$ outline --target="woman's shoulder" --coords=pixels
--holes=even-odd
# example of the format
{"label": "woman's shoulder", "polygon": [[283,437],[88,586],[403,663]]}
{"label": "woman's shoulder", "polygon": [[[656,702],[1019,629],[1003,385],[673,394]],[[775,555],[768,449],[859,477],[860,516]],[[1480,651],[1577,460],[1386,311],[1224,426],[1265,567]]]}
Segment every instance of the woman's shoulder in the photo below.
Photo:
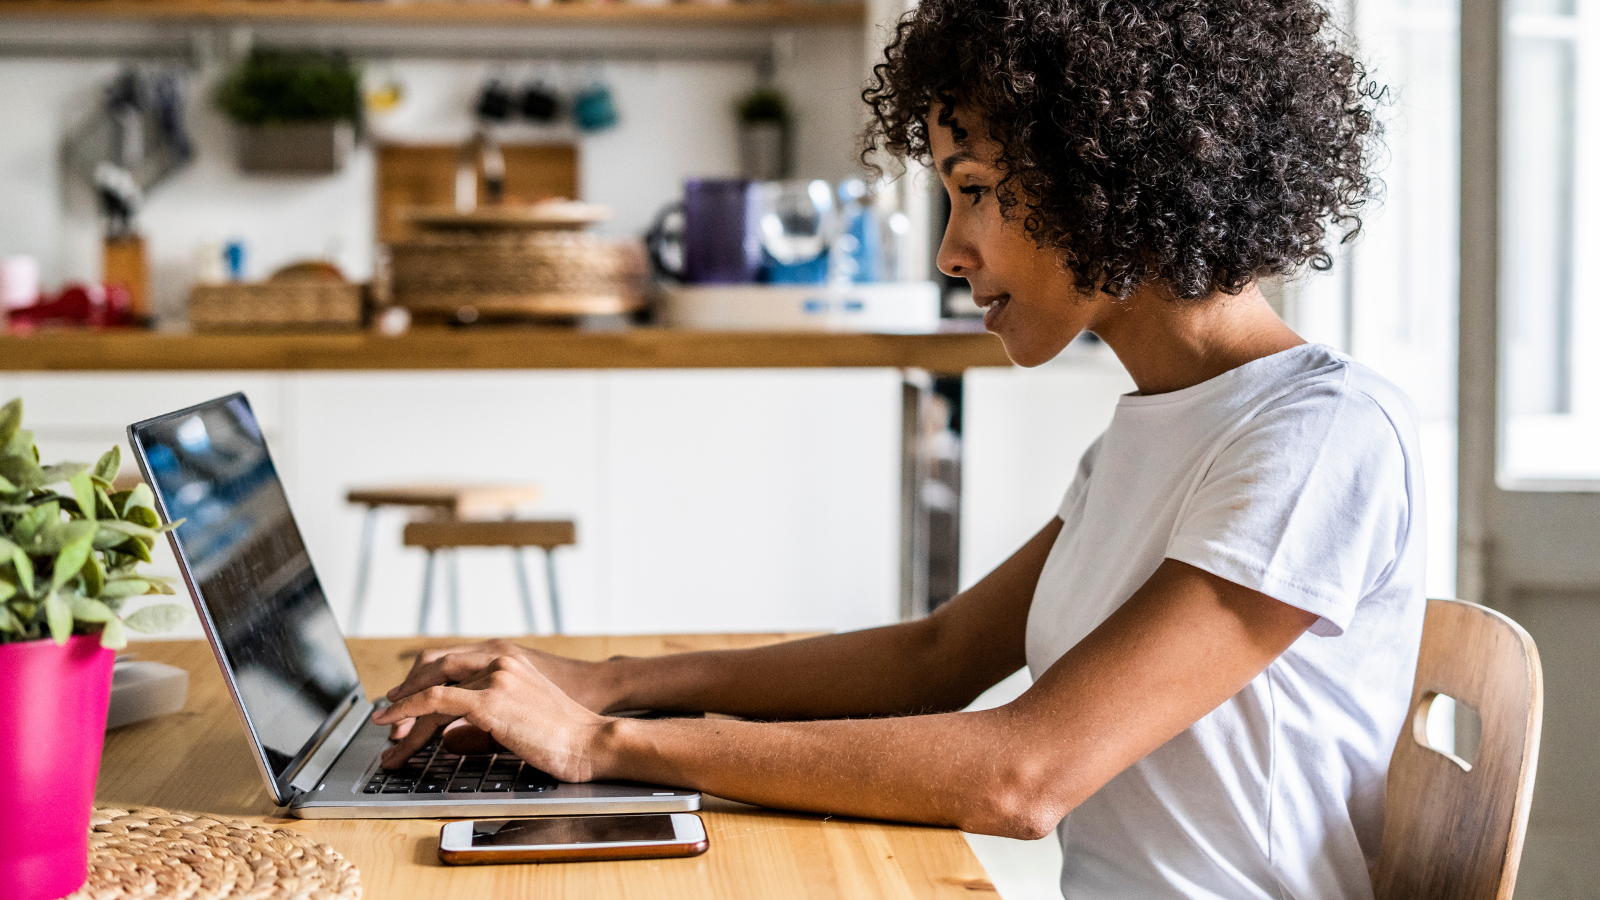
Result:
{"label": "woman's shoulder", "polygon": [[1402,389],[1374,369],[1327,345],[1309,344],[1302,347],[1271,388],[1263,392],[1259,402],[1243,425],[1279,424],[1288,419],[1299,420],[1309,439],[1352,441],[1393,438],[1407,452],[1418,440],[1419,417],[1414,403]]}

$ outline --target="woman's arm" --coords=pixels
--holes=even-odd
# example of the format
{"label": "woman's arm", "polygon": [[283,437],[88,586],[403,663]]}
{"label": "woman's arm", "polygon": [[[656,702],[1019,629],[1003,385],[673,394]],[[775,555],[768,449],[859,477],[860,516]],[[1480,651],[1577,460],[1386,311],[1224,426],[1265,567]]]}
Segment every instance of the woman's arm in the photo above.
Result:
{"label": "woman's arm", "polygon": [[1052,666],[1027,693],[1009,705],[992,710],[884,719],[774,723],[709,720],[637,721],[605,718],[580,707],[521,659],[500,659],[476,679],[456,687],[434,687],[405,698],[375,717],[380,724],[411,716],[464,717],[527,760],[565,780],[624,778],[690,787],[728,798],[775,807],[956,826],[969,831],[1037,839],[1107,781],[1218,706],[1254,678],[1313,623],[1316,616],[1170,559],[1111,617]]}
{"label": "woman's arm", "polygon": [[[407,680],[387,694],[395,701],[433,686],[470,680],[499,657],[521,657],[582,706],[598,712],[638,709],[718,712],[760,719],[810,719],[935,712],[960,709],[998,681],[1024,665],[1024,632],[1034,587],[1062,523],[1055,518],[1007,560],[977,584],[924,619],[891,626],[740,650],[696,652],[646,658],[619,658],[596,663],[567,659],[499,641],[423,653]],[[426,739],[405,721],[394,729],[396,759],[404,759]]]}

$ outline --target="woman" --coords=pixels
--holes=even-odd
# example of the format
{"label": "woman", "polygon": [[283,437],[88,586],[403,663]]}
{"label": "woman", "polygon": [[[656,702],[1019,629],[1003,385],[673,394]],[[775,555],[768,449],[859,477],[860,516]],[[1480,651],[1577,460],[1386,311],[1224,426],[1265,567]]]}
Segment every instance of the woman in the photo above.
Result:
{"label": "woman", "polygon": [[[1364,367],[1295,335],[1260,296],[1257,279],[1326,264],[1329,226],[1352,232],[1371,183],[1363,171],[1372,97],[1353,60],[1332,45],[1325,13],[1310,0],[928,0],[903,20],[865,98],[875,113],[868,146],[931,161],[953,203],[938,265],[970,282],[986,322],[1018,365],[1042,364],[1087,329],[1113,348],[1137,385],[1083,461],[1056,517],[990,575],[922,621],[758,649],[582,663],[498,642],[426,654],[375,720],[394,726],[393,766],[453,719],[464,741],[487,735],[561,779],[623,778],[673,784],[774,807],[958,826],[969,831],[1034,839],[1059,827],[1068,897],[1366,897],[1382,828],[1385,773],[1409,698],[1422,622],[1423,514],[1414,413],[1401,392]],[[1021,698],[997,710],[958,712],[978,694],[1025,664],[1035,683]],[[632,708],[726,711],[753,721],[614,719],[604,712]]]}

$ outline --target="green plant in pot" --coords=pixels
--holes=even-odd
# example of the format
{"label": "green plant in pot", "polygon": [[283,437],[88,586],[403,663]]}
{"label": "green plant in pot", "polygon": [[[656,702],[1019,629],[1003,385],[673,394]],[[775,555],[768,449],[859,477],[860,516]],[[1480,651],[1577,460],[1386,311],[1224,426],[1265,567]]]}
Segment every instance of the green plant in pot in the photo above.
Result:
{"label": "green plant in pot", "polygon": [[737,102],[735,112],[739,127],[739,150],[742,175],[753,180],[776,180],[788,177],[790,168],[788,144],[791,120],[787,97],[775,87],[763,86],[748,93]]}
{"label": "green plant in pot", "polygon": [[231,70],[217,87],[216,102],[238,129],[239,165],[246,172],[292,174],[329,174],[342,168],[353,148],[362,105],[359,71],[341,54],[304,51],[283,51],[258,49]]}
{"label": "green plant in pot", "polygon": [[126,645],[127,630],[162,631],[179,621],[183,611],[173,603],[144,607],[124,619],[120,613],[127,600],[145,595],[174,593],[165,580],[141,572],[161,531],[151,490],[142,484],[130,490],[116,490],[111,482],[120,468],[120,451],[114,447],[92,467],[80,464],[41,465],[32,433],[22,428],[22,402],[16,399],[0,408],[0,693],[0,858],[0,897],[9,900],[52,900],[76,890],[86,879],[88,827],[105,726],[115,651]]}

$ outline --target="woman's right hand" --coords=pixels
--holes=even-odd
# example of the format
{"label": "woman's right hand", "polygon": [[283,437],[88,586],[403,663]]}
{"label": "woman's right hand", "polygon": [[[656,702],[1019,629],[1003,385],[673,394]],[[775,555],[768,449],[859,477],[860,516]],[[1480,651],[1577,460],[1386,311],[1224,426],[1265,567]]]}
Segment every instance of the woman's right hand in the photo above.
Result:
{"label": "woman's right hand", "polygon": [[[451,647],[426,649],[420,653],[406,679],[386,693],[387,700],[394,702],[431,687],[470,681],[489,668],[498,658],[512,657],[532,665],[569,697],[596,713],[605,713],[616,708],[621,698],[612,678],[608,678],[607,663],[572,659],[517,645],[511,641],[498,639]],[[391,726],[391,739],[400,740],[409,732],[414,720],[406,719]]]}

